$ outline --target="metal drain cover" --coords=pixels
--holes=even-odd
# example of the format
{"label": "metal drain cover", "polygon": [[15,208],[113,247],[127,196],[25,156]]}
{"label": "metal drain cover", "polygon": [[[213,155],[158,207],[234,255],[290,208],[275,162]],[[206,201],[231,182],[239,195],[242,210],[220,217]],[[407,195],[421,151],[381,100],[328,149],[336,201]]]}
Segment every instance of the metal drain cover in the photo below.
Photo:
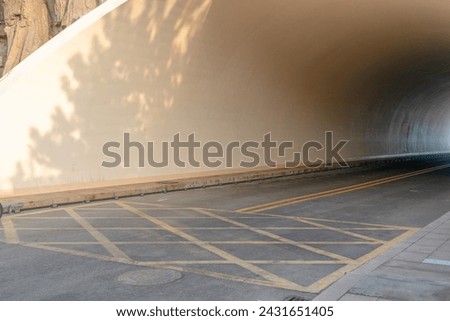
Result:
{"label": "metal drain cover", "polygon": [[148,285],[162,285],[170,283],[178,280],[182,278],[183,274],[177,271],[168,269],[147,269],[141,270],[127,272],[123,274],[118,277],[118,281],[126,284],[133,285]]}

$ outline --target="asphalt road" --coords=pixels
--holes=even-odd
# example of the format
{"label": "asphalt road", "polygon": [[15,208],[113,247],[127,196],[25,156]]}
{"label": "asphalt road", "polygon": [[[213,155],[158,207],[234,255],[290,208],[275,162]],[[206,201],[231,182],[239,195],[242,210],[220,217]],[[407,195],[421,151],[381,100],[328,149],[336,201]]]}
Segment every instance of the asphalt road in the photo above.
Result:
{"label": "asphalt road", "polygon": [[340,278],[418,232],[423,227],[450,211],[450,160],[416,161],[348,169],[180,192],[176,192],[23,212],[2,217],[0,228],[0,300],[284,300],[294,296],[308,300],[312,299]]}

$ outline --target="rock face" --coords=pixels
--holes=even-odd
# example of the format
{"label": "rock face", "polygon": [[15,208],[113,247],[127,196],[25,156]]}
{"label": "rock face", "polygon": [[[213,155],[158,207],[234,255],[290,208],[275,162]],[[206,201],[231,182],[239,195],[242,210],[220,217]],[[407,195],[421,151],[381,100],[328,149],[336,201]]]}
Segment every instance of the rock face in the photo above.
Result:
{"label": "rock face", "polygon": [[5,29],[4,16],[3,14],[4,10],[4,5],[2,0],[0,0],[0,76],[2,75],[4,67],[5,61],[6,63],[7,49],[7,43],[6,34],[4,30]]}
{"label": "rock face", "polygon": [[52,37],[68,26],[82,16],[106,0],[0,0],[0,75],[9,71],[38,48]]}
{"label": "rock face", "polygon": [[[49,12],[50,18],[50,22],[51,34],[55,35],[78,19],[79,18],[97,6],[106,1],[107,0],[45,0]],[[29,2],[31,0],[25,0],[25,2]]]}

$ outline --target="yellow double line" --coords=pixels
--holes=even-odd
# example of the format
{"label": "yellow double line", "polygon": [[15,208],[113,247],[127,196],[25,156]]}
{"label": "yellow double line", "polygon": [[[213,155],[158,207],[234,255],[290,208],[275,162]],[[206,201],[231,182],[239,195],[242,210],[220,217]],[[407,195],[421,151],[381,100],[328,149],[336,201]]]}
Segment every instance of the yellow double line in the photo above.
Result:
{"label": "yellow double line", "polygon": [[239,209],[238,212],[254,213],[295,204],[302,202],[308,201],[330,196],[336,195],[359,190],[384,184],[420,175],[435,171],[441,170],[450,167],[450,164],[446,164],[438,166],[403,174],[375,180],[363,183],[343,187],[325,191],[280,200],[257,205]]}

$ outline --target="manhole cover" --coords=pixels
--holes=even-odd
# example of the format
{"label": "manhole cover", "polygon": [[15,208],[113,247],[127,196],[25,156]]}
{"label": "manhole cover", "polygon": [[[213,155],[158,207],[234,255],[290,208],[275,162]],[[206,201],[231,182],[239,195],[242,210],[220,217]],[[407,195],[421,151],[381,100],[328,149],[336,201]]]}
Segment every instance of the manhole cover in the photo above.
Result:
{"label": "manhole cover", "polygon": [[118,277],[118,281],[126,284],[133,285],[161,285],[170,283],[180,279],[184,276],[182,273],[174,270],[166,269],[146,269],[144,270],[140,270],[127,272],[123,274]]}

